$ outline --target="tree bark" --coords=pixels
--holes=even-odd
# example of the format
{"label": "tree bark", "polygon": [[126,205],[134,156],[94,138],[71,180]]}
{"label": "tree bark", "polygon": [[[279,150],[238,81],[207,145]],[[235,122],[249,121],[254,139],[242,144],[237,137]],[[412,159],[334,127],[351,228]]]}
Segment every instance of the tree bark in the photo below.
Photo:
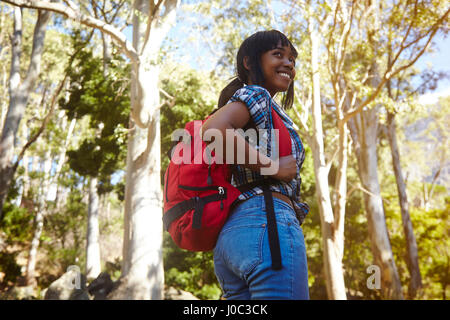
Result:
{"label": "tree bark", "polygon": [[[125,221],[122,274],[123,288],[119,288],[112,298],[119,299],[163,299],[164,277],[162,254],[162,196],[160,176],[160,132],[159,91],[158,86],[159,68],[156,59],[162,41],[175,19],[175,9],[178,1],[165,1],[164,19],[155,17],[144,27],[135,14],[133,21],[133,44],[136,51],[143,52],[139,63],[133,64],[133,71],[131,89],[132,108],[128,141],[127,167],[125,197]],[[135,12],[146,13],[154,11],[152,2],[137,0],[134,4]]]}
{"label": "tree bark", "polygon": [[88,280],[92,280],[98,277],[101,271],[100,247],[99,242],[99,199],[97,189],[98,178],[92,176],[89,180],[89,194],[88,217],[86,247],[86,276]]}
{"label": "tree bark", "polygon": [[52,160],[50,151],[47,151],[46,154],[42,169],[44,176],[43,180],[41,184],[35,200],[38,204],[34,222],[34,231],[28,258],[26,273],[26,283],[29,285],[36,285],[35,273],[37,258],[38,249],[40,244],[40,238],[42,234],[44,223],[44,219],[47,210],[46,205],[46,196],[48,188],[50,184],[50,173],[52,166]]}
{"label": "tree bark", "polygon": [[414,298],[416,295],[418,290],[422,287],[422,283],[418,258],[418,249],[409,212],[409,206],[407,197],[405,181],[404,180],[400,162],[400,156],[396,134],[395,115],[391,113],[388,113],[387,134],[391,150],[392,160],[397,187],[401,211],[402,221],[406,242],[407,253],[406,258],[409,272],[411,277],[408,290],[408,294],[410,298]]}
{"label": "tree bark", "polygon": [[13,163],[14,151],[14,142],[16,137],[20,122],[24,114],[30,92],[34,87],[40,72],[40,63],[44,46],[46,27],[50,17],[50,13],[45,11],[38,11],[38,17],[34,31],[32,51],[29,66],[26,76],[22,83],[20,76],[20,63],[22,32],[22,19],[21,8],[14,7],[14,33],[12,39],[12,56],[10,76],[10,100],[8,109],[0,140],[0,220],[3,218],[2,210],[14,173]]}
{"label": "tree bark", "polygon": [[[335,185],[335,202],[334,206],[335,224],[335,241],[337,248],[338,258],[342,261],[344,254],[344,226],[346,209],[347,191],[347,177],[348,155],[348,142],[347,123],[338,120],[339,142],[337,175]],[[341,113],[338,119],[342,119],[342,113]]]}
{"label": "tree bark", "polygon": [[381,288],[383,297],[390,299],[403,299],[403,295],[400,280],[390,244],[389,236],[386,224],[377,171],[377,155],[376,151],[377,141],[377,129],[378,125],[377,106],[362,112],[349,121],[349,126],[358,161],[358,172],[364,192],[364,199],[367,218],[369,235],[371,242],[371,247],[374,259],[374,263],[381,269]]}

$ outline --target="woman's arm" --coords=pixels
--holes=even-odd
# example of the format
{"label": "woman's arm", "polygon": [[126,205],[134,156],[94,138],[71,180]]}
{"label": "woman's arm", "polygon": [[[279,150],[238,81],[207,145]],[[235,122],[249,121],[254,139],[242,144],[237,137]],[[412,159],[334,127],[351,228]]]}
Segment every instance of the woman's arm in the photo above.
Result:
{"label": "woman's arm", "polygon": [[[205,142],[204,133],[209,129],[218,129],[222,135],[223,141],[223,147],[222,154],[217,154],[218,150],[216,150],[216,156],[232,160],[234,164],[239,164],[254,171],[262,173],[271,172],[268,174],[275,178],[289,182],[296,176],[296,161],[292,155],[273,160],[261,153],[253,147],[239,134],[235,130],[244,127],[250,119],[250,114],[246,106],[243,102],[235,101],[224,106],[214,113],[202,126],[202,137]],[[238,145],[244,145],[245,155],[244,154],[245,163],[238,163]],[[233,139],[233,149],[226,149],[227,143],[232,143],[227,139]],[[233,151],[233,155],[227,157],[227,152]],[[250,159],[256,159],[256,163],[250,163]],[[229,133],[227,136],[227,128]]]}

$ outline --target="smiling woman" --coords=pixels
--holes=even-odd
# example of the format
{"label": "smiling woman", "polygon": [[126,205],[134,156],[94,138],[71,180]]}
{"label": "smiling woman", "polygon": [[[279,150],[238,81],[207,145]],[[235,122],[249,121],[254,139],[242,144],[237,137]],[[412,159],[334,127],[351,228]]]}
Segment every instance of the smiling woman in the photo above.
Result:
{"label": "smiling woman", "polygon": [[[257,32],[245,40],[237,52],[237,78],[222,90],[217,109],[203,125],[202,130],[215,129],[221,131],[226,145],[244,145],[245,159],[257,159],[256,164],[248,162],[236,164],[237,149],[226,149],[223,153],[232,152],[234,155],[222,154],[223,159],[231,159],[233,167],[232,184],[239,188],[251,187],[240,195],[233,208],[227,221],[221,231],[214,251],[214,262],[216,274],[226,299],[309,299],[306,251],[301,225],[310,208],[300,200],[300,172],[305,156],[305,151],[301,140],[293,127],[293,123],[284,110],[291,107],[293,102],[296,50],[284,34],[275,30]],[[257,139],[258,145],[245,141],[238,130],[251,128],[262,132],[265,137]],[[281,108],[272,97],[279,92],[285,92]],[[272,129],[279,130],[280,141],[271,137]],[[276,172],[267,173],[267,167],[279,168]],[[230,135],[227,131],[237,131]],[[279,157],[274,155],[279,149]],[[227,139],[235,139],[231,143]]]}

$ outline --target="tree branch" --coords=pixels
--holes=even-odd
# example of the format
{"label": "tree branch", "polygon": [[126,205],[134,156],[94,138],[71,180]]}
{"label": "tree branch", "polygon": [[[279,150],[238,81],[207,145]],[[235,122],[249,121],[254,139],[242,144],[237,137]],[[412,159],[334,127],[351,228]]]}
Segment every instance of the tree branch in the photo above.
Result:
{"label": "tree branch", "polygon": [[64,86],[68,76],[67,73],[64,78],[60,83],[60,84],[57,89],[52,98],[49,112],[48,112],[43,121],[37,133],[25,144],[17,158],[17,159],[13,166],[13,172],[15,172],[17,168],[19,163],[22,159],[26,150],[35,142],[42,133],[46,127],[54,111],[56,103],[57,98],[59,95]]}
{"label": "tree branch", "polygon": [[[425,33],[430,34],[426,43],[413,60],[406,64],[392,71],[391,71],[393,66],[395,62],[395,58],[392,65],[388,67],[383,76],[374,93],[370,96],[356,108],[348,112],[345,116],[343,120],[345,122],[347,121],[356,114],[362,111],[364,107],[373,101],[378,95],[384,84],[394,76],[403,70],[407,69],[415,63],[423,54],[426,50],[430,44],[432,39],[439,29],[439,27],[444,20],[445,22],[450,12],[449,8],[444,15]],[[418,41],[417,39],[406,46],[401,46],[398,53],[396,55],[397,58],[403,50],[407,47]]]}
{"label": "tree branch", "polygon": [[118,44],[126,55],[135,63],[139,63],[139,56],[133,47],[131,43],[127,40],[125,35],[113,26],[95,18],[84,14],[77,10],[77,11],[72,8],[59,3],[52,3],[40,0],[1,0],[9,4],[25,8],[37,9],[51,11],[64,16],[67,18],[87,26],[95,28],[105,33],[110,35],[113,40]]}

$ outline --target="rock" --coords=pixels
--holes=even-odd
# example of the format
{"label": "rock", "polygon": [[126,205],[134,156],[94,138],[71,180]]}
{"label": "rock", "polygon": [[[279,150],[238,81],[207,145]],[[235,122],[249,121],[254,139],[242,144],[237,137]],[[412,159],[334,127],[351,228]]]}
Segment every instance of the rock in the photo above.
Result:
{"label": "rock", "polygon": [[91,282],[87,288],[87,290],[91,296],[94,296],[94,300],[106,300],[107,295],[111,292],[114,286],[114,282],[111,279],[108,273],[104,272],[102,272],[98,277]]}
{"label": "rock", "polygon": [[113,287],[111,291],[107,296],[107,300],[132,300],[131,296],[135,298],[132,299],[143,300],[148,299],[145,293],[145,290],[139,290],[144,293],[141,295],[137,295],[135,291],[139,291],[136,288],[141,289],[134,283],[130,282],[129,277],[125,276],[120,278],[115,282]]}
{"label": "rock", "polygon": [[165,296],[165,300],[200,300],[191,293],[180,289],[179,289],[172,287],[170,287],[165,289],[164,296]]}
{"label": "rock", "polygon": [[44,300],[90,300],[87,290],[86,285],[86,276],[80,273],[78,268],[69,269],[69,268],[67,272],[49,286],[45,293]]}
{"label": "rock", "polygon": [[35,291],[33,286],[22,286],[20,287],[16,287],[14,288],[16,299],[21,300],[35,299],[36,298]]}
{"label": "rock", "polygon": [[3,300],[28,300],[35,299],[37,298],[35,292],[34,287],[32,286],[17,286],[13,287],[10,287],[4,294],[0,294],[0,299]]}

